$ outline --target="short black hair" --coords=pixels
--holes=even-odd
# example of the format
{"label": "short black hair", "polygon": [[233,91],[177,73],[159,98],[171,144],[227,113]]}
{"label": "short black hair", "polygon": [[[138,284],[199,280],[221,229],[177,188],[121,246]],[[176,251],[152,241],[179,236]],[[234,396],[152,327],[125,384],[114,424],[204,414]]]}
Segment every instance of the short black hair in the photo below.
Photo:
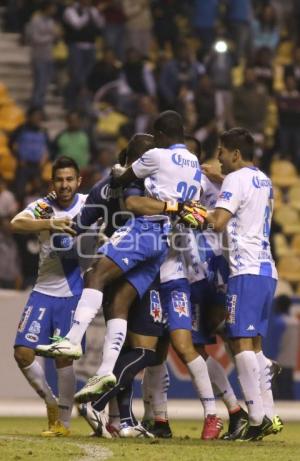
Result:
{"label": "short black hair", "polygon": [[133,136],[130,140],[127,148],[126,155],[126,163],[132,163],[139,158],[140,158],[143,153],[150,149],[154,147],[154,139],[152,135],[143,133],[138,133]]}
{"label": "short black hair", "polygon": [[196,147],[196,151],[194,152],[193,152],[197,157],[199,160],[202,155],[202,145],[201,143],[196,137],[189,134],[185,134],[184,138],[185,142],[186,142],[190,141],[195,143]]}
{"label": "short black hair", "polygon": [[227,149],[231,151],[235,150],[239,150],[243,159],[247,161],[252,161],[254,156],[255,141],[253,137],[250,132],[246,129],[241,127],[236,127],[222,133],[220,137],[220,141],[223,146]]}
{"label": "short black hair", "polygon": [[177,112],[170,110],[168,110],[161,113],[157,118],[154,123],[154,129],[161,132],[170,138],[179,139],[183,139],[184,135],[183,121],[181,115]]}
{"label": "short black hair", "polygon": [[56,172],[59,169],[68,168],[72,168],[76,171],[77,177],[78,175],[79,177],[80,173],[79,167],[75,160],[74,160],[70,157],[66,156],[62,156],[56,159],[52,166],[52,179],[54,179]]}

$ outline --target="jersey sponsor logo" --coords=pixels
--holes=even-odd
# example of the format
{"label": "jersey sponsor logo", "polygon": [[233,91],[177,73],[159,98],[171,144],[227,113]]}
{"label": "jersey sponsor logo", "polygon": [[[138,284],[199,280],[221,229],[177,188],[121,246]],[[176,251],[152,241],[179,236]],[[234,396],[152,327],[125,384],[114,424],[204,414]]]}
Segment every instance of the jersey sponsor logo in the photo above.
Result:
{"label": "jersey sponsor logo", "polygon": [[173,291],[172,294],[172,302],[174,311],[178,313],[179,317],[181,318],[182,316],[189,317],[189,306],[187,294],[183,292]]}
{"label": "jersey sponsor logo", "polygon": [[231,192],[227,191],[223,191],[219,196],[219,199],[226,201],[230,201],[231,198],[233,194]]}
{"label": "jersey sponsor logo", "polygon": [[[197,160],[193,160],[184,158],[181,154],[175,153],[172,156],[172,161],[174,164],[183,168],[184,167],[196,168],[199,169],[199,165]],[[200,173],[200,177],[201,179],[201,175]]]}
{"label": "jersey sponsor logo", "polygon": [[27,323],[33,308],[33,306],[26,306],[24,310],[20,321],[18,327],[18,332],[23,332]]}
{"label": "jersey sponsor logo", "polygon": [[41,324],[37,321],[33,321],[30,326],[28,330],[30,334],[31,333],[32,333],[36,335],[39,335],[41,330]]}
{"label": "jersey sponsor logo", "polygon": [[159,292],[155,290],[150,290],[150,314],[154,321],[159,323],[162,322],[162,309],[160,299]]}
{"label": "jersey sponsor logo", "polygon": [[120,189],[117,188],[112,190],[109,184],[107,184],[101,189],[100,194],[102,199],[107,200],[108,200],[112,198],[118,198],[120,195]]}
{"label": "jersey sponsor logo", "polygon": [[236,320],[236,311],[237,295],[235,294],[231,295],[227,295],[227,301],[226,299],[227,309],[227,317],[226,322],[229,324],[235,324]]}
{"label": "jersey sponsor logo", "polygon": [[254,187],[260,189],[258,188],[268,187],[272,187],[272,183],[270,179],[261,179],[257,176],[254,176],[252,179],[252,183]]}
{"label": "jersey sponsor logo", "polygon": [[33,343],[38,342],[39,338],[36,334],[31,333],[27,333],[25,336],[25,339],[28,341]]}

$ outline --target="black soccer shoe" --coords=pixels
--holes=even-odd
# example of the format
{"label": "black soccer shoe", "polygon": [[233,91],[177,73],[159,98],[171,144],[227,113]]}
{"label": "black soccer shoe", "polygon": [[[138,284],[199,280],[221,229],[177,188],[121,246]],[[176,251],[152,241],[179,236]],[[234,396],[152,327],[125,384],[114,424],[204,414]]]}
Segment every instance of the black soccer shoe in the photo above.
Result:
{"label": "black soccer shoe", "polygon": [[151,433],[157,438],[162,438],[166,439],[168,438],[172,438],[172,432],[168,421],[155,421],[151,429]]}
{"label": "black soccer shoe", "polygon": [[243,432],[249,423],[248,418],[248,414],[244,409],[240,408],[240,410],[232,414],[230,414],[229,421],[228,431],[221,436],[222,441],[223,440],[234,440],[240,436]]}
{"label": "black soccer shoe", "polygon": [[261,441],[266,435],[268,435],[272,429],[273,424],[271,420],[266,416],[264,416],[262,423],[258,426],[254,426],[248,425],[248,426],[244,431],[241,436],[235,439],[238,442]]}

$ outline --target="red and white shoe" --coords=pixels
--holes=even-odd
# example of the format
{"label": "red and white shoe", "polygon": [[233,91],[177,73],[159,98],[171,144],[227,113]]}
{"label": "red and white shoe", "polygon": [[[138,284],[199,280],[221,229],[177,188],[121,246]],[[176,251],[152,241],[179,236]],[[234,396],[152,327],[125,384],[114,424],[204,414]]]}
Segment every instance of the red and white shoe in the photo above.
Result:
{"label": "red and white shoe", "polygon": [[219,435],[223,428],[223,424],[222,419],[218,417],[215,415],[208,415],[205,419],[201,437],[202,440],[213,440],[218,439]]}
{"label": "red and white shoe", "polygon": [[109,432],[112,438],[119,438],[120,436],[120,429],[115,426],[115,425],[108,423],[106,425],[106,431]]}

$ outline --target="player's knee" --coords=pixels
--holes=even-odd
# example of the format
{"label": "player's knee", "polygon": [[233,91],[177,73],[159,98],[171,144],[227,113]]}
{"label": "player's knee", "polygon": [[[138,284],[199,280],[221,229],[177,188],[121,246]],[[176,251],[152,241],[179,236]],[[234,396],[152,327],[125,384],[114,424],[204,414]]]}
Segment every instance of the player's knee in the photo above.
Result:
{"label": "player's knee", "polygon": [[33,350],[25,348],[16,347],[14,350],[14,357],[19,367],[20,368],[24,368],[29,366],[33,362],[35,355]]}
{"label": "player's knee", "polygon": [[174,347],[176,352],[181,359],[184,363],[187,363],[193,359],[196,352],[192,344],[189,344],[183,341],[180,341],[173,344],[173,348]]}

